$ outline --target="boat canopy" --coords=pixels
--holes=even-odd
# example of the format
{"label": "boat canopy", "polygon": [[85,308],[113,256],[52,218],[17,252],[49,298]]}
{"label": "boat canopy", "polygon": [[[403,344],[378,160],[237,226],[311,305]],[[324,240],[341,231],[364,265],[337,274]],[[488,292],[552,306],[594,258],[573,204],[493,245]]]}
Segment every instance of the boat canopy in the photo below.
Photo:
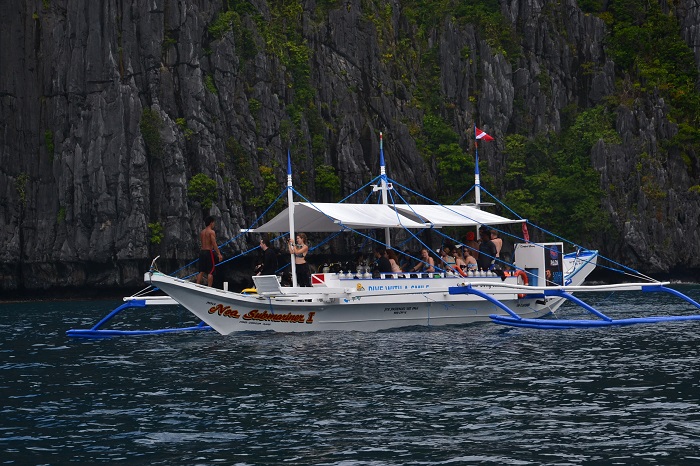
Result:
{"label": "boat canopy", "polygon": [[[304,232],[335,232],[347,229],[404,228],[412,229],[437,228],[448,226],[474,226],[484,224],[506,224],[523,222],[526,220],[512,220],[468,206],[365,204],[333,203],[316,203],[294,202],[294,223]],[[262,226],[247,231],[264,233],[289,231],[289,209],[287,208]]]}
{"label": "boat canopy", "polygon": [[453,226],[499,225],[505,224],[522,223],[527,221],[523,219],[513,220],[466,205],[397,205],[395,207],[401,214],[406,216],[419,222],[430,223],[433,227],[438,228]]}

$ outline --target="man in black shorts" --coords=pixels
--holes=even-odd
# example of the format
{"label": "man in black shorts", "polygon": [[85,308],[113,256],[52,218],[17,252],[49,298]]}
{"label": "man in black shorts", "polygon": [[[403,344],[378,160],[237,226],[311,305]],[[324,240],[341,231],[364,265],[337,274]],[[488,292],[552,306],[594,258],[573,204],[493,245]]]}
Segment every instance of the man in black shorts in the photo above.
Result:
{"label": "man in black shorts", "polygon": [[213,276],[216,263],[214,253],[216,253],[220,262],[223,259],[217,244],[214,229],[215,220],[213,216],[209,216],[205,220],[206,227],[200,232],[201,247],[199,257],[199,272],[196,279],[196,283],[200,284],[204,274],[207,274],[207,281],[210,288],[213,284]]}

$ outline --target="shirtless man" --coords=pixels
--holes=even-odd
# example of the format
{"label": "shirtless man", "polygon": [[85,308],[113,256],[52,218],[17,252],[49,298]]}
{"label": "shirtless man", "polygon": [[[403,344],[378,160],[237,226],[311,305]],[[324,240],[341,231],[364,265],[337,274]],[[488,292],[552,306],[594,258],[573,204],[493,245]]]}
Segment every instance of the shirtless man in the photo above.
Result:
{"label": "shirtless man", "polygon": [[206,227],[200,232],[201,248],[199,258],[199,272],[196,279],[196,283],[200,284],[203,276],[205,273],[208,275],[207,280],[209,288],[213,285],[213,276],[215,268],[214,251],[217,254],[219,262],[223,259],[217,244],[214,229],[215,220],[213,216],[209,216],[205,220]]}
{"label": "shirtless man", "polygon": [[494,257],[500,258],[500,252],[502,248],[503,243],[502,239],[498,237],[498,231],[494,229],[490,229],[490,239],[494,244],[496,247],[496,256]]}

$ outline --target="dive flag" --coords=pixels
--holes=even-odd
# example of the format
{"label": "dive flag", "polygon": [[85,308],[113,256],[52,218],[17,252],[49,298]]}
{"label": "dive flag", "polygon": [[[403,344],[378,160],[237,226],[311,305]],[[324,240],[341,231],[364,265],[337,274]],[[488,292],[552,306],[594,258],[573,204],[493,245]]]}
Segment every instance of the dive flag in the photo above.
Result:
{"label": "dive flag", "polygon": [[477,140],[489,141],[493,141],[495,139],[489,135],[478,128],[475,127],[475,136]]}

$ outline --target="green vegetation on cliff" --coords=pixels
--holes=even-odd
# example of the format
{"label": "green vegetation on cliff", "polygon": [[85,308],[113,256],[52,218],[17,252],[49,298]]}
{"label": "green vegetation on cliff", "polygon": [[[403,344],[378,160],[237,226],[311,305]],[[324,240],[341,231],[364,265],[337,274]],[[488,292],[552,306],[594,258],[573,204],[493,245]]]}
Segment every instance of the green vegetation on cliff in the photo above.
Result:
{"label": "green vegetation on cliff", "polygon": [[217,182],[203,173],[198,173],[190,179],[188,183],[187,194],[189,198],[199,203],[202,208],[207,211],[211,208],[213,203],[217,200],[218,195],[217,190]]}
{"label": "green vegetation on cliff", "polygon": [[155,245],[159,245],[162,241],[164,237],[164,230],[162,224],[159,222],[148,223],[149,236],[149,240],[151,244]]}
{"label": "green vegetation on cliff", "polygon": [[139,126],[144,142],[149,153],[156,158],[161,158],[163,154],[163,144],[160,132],[163,126],[163,121],[159,114],[156,110],[147,107],[143,109]]}
{"label": "green vegetation on cliff", "polygon": [[561,236],[585,245],[597,233],[608,228],[607,216],[601,211],[600,202],[603,194],[599,186],[599,175],[591,166],[590,151],[594,144],[601,140],[609,144],[620,144],[620,139],[614,129],[614,114],[603,106],[597,106],[579,114],[569,128],[558,134],[552,133],[529,139],[522,135],[514,134],[506,137],[505,152],[507,167],[505,176],[507,192],[503,201],[524,217],[534,221],[547,229],[556,230]]}
{"label": "green vegetation on cliff", "polygon": [[[639,2],[635,0],[613,0],[606,11],[601,11],[600,5],[594,10],[605,20],[610,30],[607,50],[619,71],[618,94],[613,98],[622,105],[630,105],[638,97],[658,92],[663,96],[669,107],[669,119],[679,125],[679,133],[664,146],[664,152],[677,149],[685,160],[691,176],[697,176],[696,169],[700,152],[700,93],[697,89],[698,73],[693,52],[682,38],[679,25],[672,9],[665,12],[659,2]],[[675,8],[673,2],[666,8]]]}

